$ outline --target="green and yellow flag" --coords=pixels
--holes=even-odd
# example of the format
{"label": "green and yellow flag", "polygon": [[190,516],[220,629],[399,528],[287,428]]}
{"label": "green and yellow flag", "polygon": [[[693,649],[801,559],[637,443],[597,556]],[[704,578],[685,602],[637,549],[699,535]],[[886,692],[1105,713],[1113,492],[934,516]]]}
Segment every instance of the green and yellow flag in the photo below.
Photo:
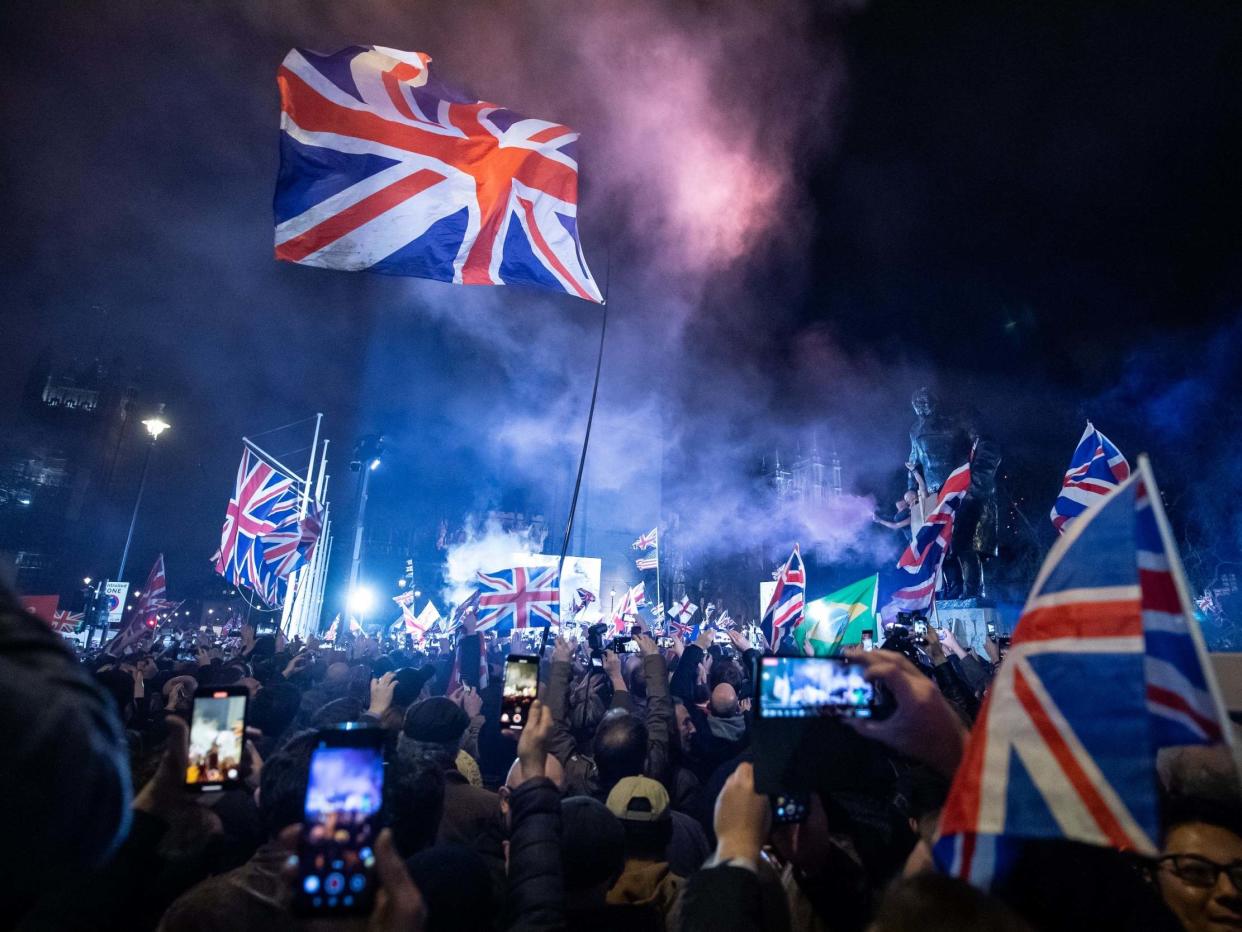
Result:
{"label": "green and yellow flag", "polygon": [[873,575],[849,585],[835,592],[806,604],[803,622],[793,631],[793,638],[805,655],[828,656],[841,653],[844,647],[861,644],[863,630],[870,630],[878,645],[879,638],[875,603],[878,575]]}

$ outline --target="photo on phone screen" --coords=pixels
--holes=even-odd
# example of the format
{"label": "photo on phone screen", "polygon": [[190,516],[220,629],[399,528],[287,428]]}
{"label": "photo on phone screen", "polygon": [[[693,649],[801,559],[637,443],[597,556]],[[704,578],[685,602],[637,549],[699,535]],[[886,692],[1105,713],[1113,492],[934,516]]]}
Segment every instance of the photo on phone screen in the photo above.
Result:
{"label": "photo on phone screen", "polygon": [[873,639],[873,633],[869,630],[864,630],[861,634],[861,646],[864,651],[870,651],[874,648]]}
{"label": "photo on phone screen", "polygon": [[806,820],[809,810],[809,794],[779,793],[771,795],[772,820],[774,824],[787,824],[800,823]]}
{"label": "photo on phone screen", "polygon": [[877,702],[876,690],[864,677],[865,667],[861,664],[842,657],[763,657],[760,662],[759,693],[759,718],[764,719],[791,718],[811,718],[826,714],[863,718],[873,716]]}
{"label": "photo on phone screen", "polygon": [[913,630],[916,635],[925,635],[927,631],[927,624],[925,620],[916,620],[913,625]]}
{"label": "photo on phone screen", "polygon": [[502,729],[519,730],[525,726],[531,704],[537,696],[539,663],[537,657],[518,656],[510,655],[506,660],[502,697],[500,723]]}
{"label": "photo on phone screen", "polygon": [[207,791],[240,785],[242,777],[245,725],[249,692],[244,686],[202,687],[196,691],[192,705],[188,763],[185,782],[187,787]]}
{"label": "photo on phone screen", "polygon": [[379,728],[346,728],[322,730],[310,760],[302,830],[299,843],[298,877],[293,908],[298,915],[368,914],[373,906],[376,887],[374,845],[383,798],[384,775],[383,733]]}

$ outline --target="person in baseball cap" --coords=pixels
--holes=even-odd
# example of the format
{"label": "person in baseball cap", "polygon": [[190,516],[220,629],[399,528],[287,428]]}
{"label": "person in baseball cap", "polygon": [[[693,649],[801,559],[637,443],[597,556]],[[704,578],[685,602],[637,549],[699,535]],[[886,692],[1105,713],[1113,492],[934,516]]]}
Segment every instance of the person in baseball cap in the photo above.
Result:
{"label": "person in baseball cap", "polygon": [[632,776],[621,779],[608,795],[606,807],[620,820],[625,832],[626,861],[623,872],[607,895],[607,903],[651,906],[668,921],[677,908],[685,879],[671,871],[665,853],[672,837],[673,827],[669,797],[663,785],[648,777]]}

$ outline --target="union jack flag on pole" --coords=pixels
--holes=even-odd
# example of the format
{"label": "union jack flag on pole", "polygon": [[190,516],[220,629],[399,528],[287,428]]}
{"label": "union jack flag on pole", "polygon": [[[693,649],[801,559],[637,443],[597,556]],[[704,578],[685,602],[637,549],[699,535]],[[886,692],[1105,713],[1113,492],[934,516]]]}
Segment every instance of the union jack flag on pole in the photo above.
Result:
{"label": "union jack flag on pole", "polygon": [[277,73],[281,100],[280,169],[275,193],[276,258],[322,268],[413,276],[460,284],[490,285],[519,284],[563,292],[602,304],[602,296],[583,258],[578,235],[578,133],[547,120],[525,118],[497,104],[468,99],[449,90],[430,74],[430,55],[376,46],[353,46],[325,55],[302,49],[290,50]]}
{"label": "union jack flag on pole", "polygon": [[801,621],[805,604],[806,575],[799,544],[795,544],[793,552],[777,573],[775,579],[776,585],[760,622],[760,627],[767,642],[775,653],[785,630],[790,629]]}
{"label": "union jack flag on pole", "polygon": [[295,478],[275,467],[248,445],[244,448],[233,495],[228,506],[215,568],[233,585],[249,587],[269,605],[277,605],[283,601],[288,576],[309,560],[321,531],[321,511],[313,505],[304,517],[299,518],[300,495]]}
{"label": "union jack flag on pole", "polygon": [[620,603],[617,604],[613,612],[611,620],[615,630],[619,634],[625,630],[626,618],[630,616],[637,616],[639,607],[646,604],[645,589],[644,583],[641,581],[634,586],[627,590]]}
{"label": "union jack flag on pole", "polygon": [[644,534],[634,541],[632,545],[632,549],[643,551],[658,547],[658,528],[653,528],[651,531]]}
{"label": "union jack flag on pole", "polygon": [[1053,547],[1041,569],[970,739],[943,812],[936,855],[943,869],[984,888],[1004,874],[1023,839],[1061,839],[1156,855],[1159,841],[1156,753],[1165,746],[1221,744],[1233,738],[1187,593],[1179,559],[1148,461],[1141,457],[1136,471],[1070,527]]}
{"label": "union jack flag on pole", "polygon": [[1060,492],[1051,512],[1051,520],[1059,533],[1064,533],[1067,525],[1093,504],[1097,503],[1117,485],[1130,476],[1130,466],[1121,451],[1088,421],[1083,435],[1073,454]]}
{"label": "union jack flag on pole", "polygon": [[179,607],[180,602],[173,603],[166,599],[166,574],[163,554],[159,553],[153,564],[141,593],[127,621],[118,631],[116,637],[131,636],[142,628],[150,618],[160,612]]}
{"label": "union jack flag on pole", "polygon": [[971,470],[968,462],[949,475],[941,489],[936,507],[930,512],[909,546],[902,554],[895,569],[883,570],[879,575],[879,593],[880,615],[884,622],[893,622],[898,612],[924,612],[930,609],[940,578],[940,570],[951,543],[955,516],[970,487]]}
{"label": "union jack flag on pole", "polygon": [[515,629],[558,625],[560,598],[559,575],[556,567],[514,567],[493,573],[478,572],[477,577],[478,592],[477,633],[495,629],[500,633],[508,633]]}

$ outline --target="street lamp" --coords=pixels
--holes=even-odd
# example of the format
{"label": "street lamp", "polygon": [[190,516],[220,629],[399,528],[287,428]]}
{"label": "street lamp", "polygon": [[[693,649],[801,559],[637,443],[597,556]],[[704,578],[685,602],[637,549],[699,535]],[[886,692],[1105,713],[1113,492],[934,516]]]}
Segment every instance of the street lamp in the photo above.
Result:
{"label": "street lamp", "polygon": [[118,580],[124,580],[124,575],[140,505],[142,499],[155,442],[159,435],[172,426],[162,418],[165,405],[161,404],[159,412],[154,416],[141,422],[149,435],[149,439],[139,486],[132,513],[131,519],[116,578]]}
{"label": "street lamp", "polygon": [[350,464],[350,469],[360,473],[359,478],[357,504],[355,516],[354,539],[348,587],[348,592],[353,593],[359,586],[359,581],[370,474],[378,468],[383,450],[383,435],[373,434],[364,436],[357,441]]}

